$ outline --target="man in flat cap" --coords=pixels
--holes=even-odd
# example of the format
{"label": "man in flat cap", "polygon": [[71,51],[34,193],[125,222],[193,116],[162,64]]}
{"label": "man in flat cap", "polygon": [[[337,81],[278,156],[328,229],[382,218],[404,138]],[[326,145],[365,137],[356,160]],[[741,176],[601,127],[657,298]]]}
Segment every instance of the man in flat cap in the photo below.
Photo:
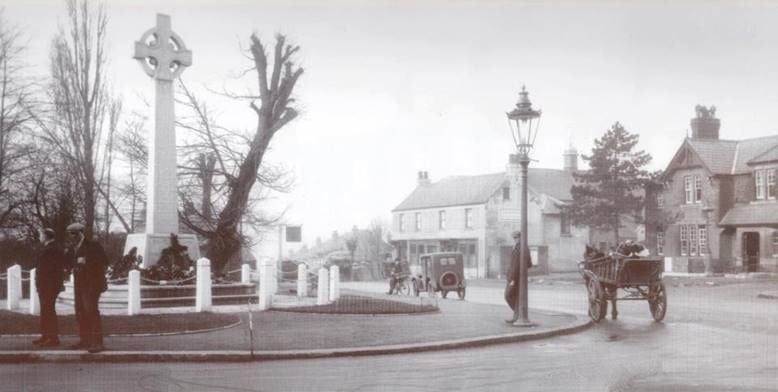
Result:
{"label": "man in flat cap", "polygon": [[[515,243],[511,253],[511,260],[507,274],[507,280],[504,295],[506,301],[510,307],[514,312],[514,320],[507,320],[510,322],[516,322],[515,315],[516,309],[518,305],[518,294],[521,277],[520,258],[522,246],[522,238],[520,230],[512,233]],[[532,266],[531,258],[528,252],[527,257],[527,269]]]}
{"label": "man in flat cap", "polygon": [[41,338],[32,343],[42,347],[51,347],[60,345],[58,335],[58,322],[55,307],[56,299],[60,292],[64,290],[63,281],[63,276],[65,264],[65,258],[63,252],[55,241],[55,232],[49,228],[45,228],[40,231],[40,241],[44,244],[42,249],[36,257],[36,274],[35,279],[40,305],[40,322]]}
{"label": "man in flat cap", "polygon": [[77,222],[67,227],[67,241],[66,258],[74,274],[74,295],[76,316],[79,326],[80,341],[70,348],[75,349],[86,349],[91,353],[104,351],[101,319],[99,311],[99,299],[102,292],[106,291],[107,285],[105,274],[108,261],[103,247],[97,242],[85,237],[84,225]]}

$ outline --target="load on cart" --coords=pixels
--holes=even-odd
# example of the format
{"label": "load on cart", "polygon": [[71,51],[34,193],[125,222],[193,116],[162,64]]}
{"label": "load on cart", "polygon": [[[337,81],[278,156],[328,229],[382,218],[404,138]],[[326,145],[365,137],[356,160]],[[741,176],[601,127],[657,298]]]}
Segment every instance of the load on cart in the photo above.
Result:
{"label": "load on cart", "polygon": [[[622,300],[644,300],[648,301],[650,312],[655,321],[662,321],[665,316],[667,307],[667,296],[665,286],[661,279],[664,268],[663,258],[657,257],[641,256],[643,248],[639,245],[627,242],[607,255],[594,248],[587,246],[584,259],[578,263],[579,270],[584,278],[588,295],[588,313],[593,321],[598,322],[606,316],[608,300],[612,303],[612,318],[617,319],[617,301]],[[623,292],[624,296],[619,296],[619,289]]]}

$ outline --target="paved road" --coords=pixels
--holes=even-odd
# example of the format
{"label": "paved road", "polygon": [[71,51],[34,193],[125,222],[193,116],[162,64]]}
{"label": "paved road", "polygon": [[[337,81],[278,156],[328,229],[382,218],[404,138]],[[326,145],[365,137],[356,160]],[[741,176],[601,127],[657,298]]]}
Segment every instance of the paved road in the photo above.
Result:
{"label": "paved road", "polygon": [[[548,340],[464,350],[389,356],[231,364],[69,364],[13,365],[0,368],[0,391],[6,385],[32,390],[83,391],[88,390],[197,391],[320,391],[324,390],[355,391],[541,390],[620,391],[694,390],[703,391],[748,390],[778,390],[778,301],[755,299],[757,292],[775,286],[776,282],[751,282],[714,287],[669,287],[669,315],[664,323],[653,323],[644,302],[623,303],[619,321],[606,321],[583,333]],[[574,284],[538,284],[531,287],[531,306],[581,312],[585,310],[583,288]],[[480,282],[468,288],[468,301],[497,303],[501,301],[502,288],[500,282]],[[362,289],[383,290],[383,285],[363,285]]]}

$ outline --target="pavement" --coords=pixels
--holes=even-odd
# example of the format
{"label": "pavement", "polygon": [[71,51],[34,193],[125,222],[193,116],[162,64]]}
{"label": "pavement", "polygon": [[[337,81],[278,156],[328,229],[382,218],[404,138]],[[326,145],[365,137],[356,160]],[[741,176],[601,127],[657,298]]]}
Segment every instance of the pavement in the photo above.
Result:
{"label": "pavement", "polygon": [[[288,311],[290,307],[309,305],[310,300],[298,301],[295,297],[279,296],[274,299],[273,310],[260,312],[250,310],[245,306],[216,307],[212,311],[240,313],[241,323],[225,328],[199,333],[147,336],[109,336],[105,338],[106,351],[95,354],[65,348],[77,341],[77,336],[61,336],[62,349],[35,349],[31,342],[37,335],[0,336],[0,363],[41,362],[76,362],[239,361],[294,359],[393,354],[440,350],[543,339],[582,331],[590,325],[590,319],[566,313],[537,309],[529,309],[533,327],[517,327],[505,322],[513,313],[505,306],[469,302],[457,299],[390,297],[401,301],[437,303],[440,311],[428,313],[381,315],[356,315],[301,313]],[[379,296],[383,294],[344,290],[343,293]]]}

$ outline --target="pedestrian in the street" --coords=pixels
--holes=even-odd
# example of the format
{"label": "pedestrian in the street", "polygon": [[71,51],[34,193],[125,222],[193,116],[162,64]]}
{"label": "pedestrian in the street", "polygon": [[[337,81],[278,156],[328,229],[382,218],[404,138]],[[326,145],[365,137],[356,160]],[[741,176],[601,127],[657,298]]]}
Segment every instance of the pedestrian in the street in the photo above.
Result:
{"label": "pedestrian in the street", "polygon": [[64,253],[56,243],[54,230],[45,227],[40,233],[40,241],[44,244],[36,259],[36,271],[35,282],[40,304],[40,324],[41,338],[33,341],[33,344],[43,347],[54,347],[60,344],[58,336],[58,322],[55,308],[56,300],[60,292],[64,290],[63,279],[65,260]]}
{"label": "pedestrian in the street", "polygon": [[[505,299],[509,306],[514,312],[514,318],[508,322],[516,322],[516,309],[518,304],[519,286],[521,278],[520,258],[522,246],[522,236],[520,231],[513,232],[513,236],[515,243],[511,253],[511,260],[508,271],[507,276],[506,286],[504,294]],[[527,269],[532,266],[531,258],[528,252],[527,257]]]}
{"label": "pedestrian in the street", "polygon": [[85,237],[84,225],[77,222],[67,227],[68,239],[68,247],[66,251],[66,258],[74,274],[74,294],[76,318],[78,322],[80,341],[70,348],[75,349],[86,349],[91,353],[99,352],[104,350],[101,317],[99,311],[99,300],[101,293],[107,290],[107,283],[105,274],[108,261],[104,249],[98,242]]}
{"label": "pedestrian in the street", "polygon": [[399,293],[398,284],[401,278],[402,270],[400,259],[397,257],[391,267],[390,286],[389,290],[387,294],[392,295],[396,288]]}

